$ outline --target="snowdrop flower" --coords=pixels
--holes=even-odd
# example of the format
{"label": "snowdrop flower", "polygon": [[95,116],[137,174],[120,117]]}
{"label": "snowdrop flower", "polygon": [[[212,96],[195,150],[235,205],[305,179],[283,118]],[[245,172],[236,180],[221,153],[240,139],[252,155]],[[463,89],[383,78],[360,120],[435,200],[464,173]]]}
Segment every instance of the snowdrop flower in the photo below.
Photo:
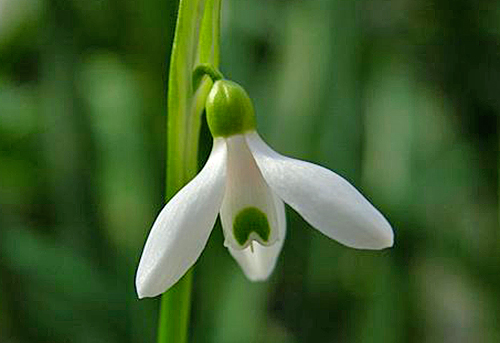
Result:
{"label": "snowdrop flower", "polygon": [[267,279],[273,270],[285,239],[286,223],[284,202],[288,204],[310,224],[325,235],[347,246],[360,249],[382,249],[393,245],[393,231],[386,219],[350,184],[337,174],[318,165],[282,156],[271,149],[257,133],[252,103],[247,94],[239,85],[227,80],[219,80],[214,83],[206,102],[207,121],[214,139],[212,151],[206,164],[196,177],[177,193],[162,210],[154,223],[144,248],[136,276],[136,286],[139,298],[156,296],[164,292],[180,279],[199,257],[206,244],[219,213],[225,239],[224,244],[250,280],[258,281]]}

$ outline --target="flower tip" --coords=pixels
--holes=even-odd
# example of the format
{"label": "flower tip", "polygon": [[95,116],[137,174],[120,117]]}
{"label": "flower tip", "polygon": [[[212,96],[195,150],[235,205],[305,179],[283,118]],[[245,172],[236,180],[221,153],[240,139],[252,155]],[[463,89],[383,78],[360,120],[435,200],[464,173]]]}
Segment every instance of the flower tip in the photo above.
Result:
{"label": "flower tip", "polygon": [[376,235],[373,231],[369,239],[363,241],[358,244],[348,245],[354,248],[360,249],[375,250],[381,250],[385,249],[390,248],[394,245],[394,233],[392,228],[389,223],[387,223],[381,227],[379,225]]}
{"label": "flower tip", "polygon": [[148,296],[145,293],[144,288],[138,277],[136,279],[136,291],[138,298],[138,299],[142,299]]}
{"label": "flower tip", "polygon": [[380,238],[379,247],[378,249],[384,249],[393,247],[394,243],[394,233],[391,226],[387,224],[387,226],[383,231]]}
{"label": "flower tip", "polygon": [[386,238],[385,243],[386,243],[384,247],[385,248],[390,248],[394,246],[394,235],[392,231],[391,230],[390,237]]}
{"label": "flower tip", "polygon": [[136,283],[136,292],[139,299],[141,299],[149,297],[154,297],[162,293],[161,291],[159,292],[149,283],[145,279],[142,275],[138,274],[137,273],[135,285]]}
{"label": "flower tip", "polygon": [[254,274],[246,273],[246,277],[252,282],[263,282],[268,280],[272,272],[272,269],[271,272],[263,274]]}
{"label": "flower tip", "polygon": [[149,291],[138,285],[136,285],[136,292],[139,300],[140,299],[155,297],[160,294],[162,293],[160,292],[156,292],[149,290]]}

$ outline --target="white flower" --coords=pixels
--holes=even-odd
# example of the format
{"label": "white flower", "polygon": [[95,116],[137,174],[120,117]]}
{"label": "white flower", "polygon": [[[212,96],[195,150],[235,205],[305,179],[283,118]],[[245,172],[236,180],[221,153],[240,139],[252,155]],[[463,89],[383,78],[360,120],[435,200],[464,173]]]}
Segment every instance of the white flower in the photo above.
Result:
{"label": "white flower", "polygon": [[347,246],[360,249],[382,249],[393,245],[393,231],[386,219],[349,183],[337,174],[318,165],[282,156],[271,149],[256,133],[251,103],[243,89],[232,82],[223,80],[215,83],[207,101],[207,117],[214,139],[212,151],[206,164],[197,176],[176,194],[162,210],[153,225],[142,254],[136,277],[136,286],[139,297],[151,297],[161,294],[178,281],[197,260],[206,244],[217,217],[220,213],[225,240],[224,244],[250,280],[258,281],[267,279],[273,270],[284,242],[286,232],[285,201],[312,226],[327,236]]}

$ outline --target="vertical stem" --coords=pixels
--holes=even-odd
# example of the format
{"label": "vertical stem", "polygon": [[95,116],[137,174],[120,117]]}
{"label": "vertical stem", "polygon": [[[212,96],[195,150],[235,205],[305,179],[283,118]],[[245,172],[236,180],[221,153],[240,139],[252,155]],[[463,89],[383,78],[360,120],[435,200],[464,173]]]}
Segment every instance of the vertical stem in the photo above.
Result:
{"label": "vertical stem", "polygon": [[[198,142],[197,131],[189,129],[190,105],[193,91],[191,85],[191,78],[192,66],[196,53],[195,49],[198,39],[198,30],[200,23],[200,11],[202,14],[204,1],[198,0],[180,0],[178,15],[170,64],[168,90],[167,148],[166,202],[195,175],[197,158],[197,143],[190,151],[186,151],[186,147],[191,140]],[[192,277],[191,269],[175,285],[162,295],[158,323],[158,330],[157,343],[186,343],[188,339]]]}
{"label": "vertical stem", "polygon": [[190,308],[192,281],[192,269],[183,276],[181,280],[174,285],[171,289],[162,296],[158,326],[158,343],[165,343],[169,342],[176,343],[183,343],[187,342],[187,336],[190,313]]}
{"label": "vertical stem", "polygon": [[[219,38],[220,0],[180,0],[179,9],[170,63],[168,91],[167,158],[166,201],[171,198],[187,183],[194,177],[197,171],[198,144],[201,119],[205,101],[212,83],[208,80],[202,83],[197,89],[193,89],[192,82],[192,75],[197,63],[209,63],[217,68],[219,61]],[[192,279],[192,269],[185,274],[183,278],[163,295],[161,300],[158,327],[158,343],[186,343],[188,339],[188,327],[189,323]]]}

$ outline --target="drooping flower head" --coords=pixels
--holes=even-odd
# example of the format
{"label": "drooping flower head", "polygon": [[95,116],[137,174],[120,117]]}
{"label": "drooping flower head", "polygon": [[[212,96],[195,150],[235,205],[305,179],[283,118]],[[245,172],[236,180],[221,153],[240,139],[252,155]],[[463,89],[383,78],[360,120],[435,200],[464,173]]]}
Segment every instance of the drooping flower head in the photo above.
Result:
{"label": "drooping flower head", "polygon": [[159,295],[176,283],[197,260],[206,244],[219,213],[225,239],[224,244],[250,280],[258,281],[267,279],[273,270],[285,239],[286,223],[284,202],[288,204],[312,226],[327,236],[347,246],[360,249],[382,249],[393,245],[393,231],[386,219],[347,181],[330,170],[314,164],[282,156],[271,149],[257,134],[253,105],[245,90],[235,83],[227,80],[219,80],[214,83],[206,102],[207,121],[214,140],[212,151],[207,162],[198,175],[175,195],[163,208],[154,223],[145,245],[136,276],[136,288],[140,298]]}

